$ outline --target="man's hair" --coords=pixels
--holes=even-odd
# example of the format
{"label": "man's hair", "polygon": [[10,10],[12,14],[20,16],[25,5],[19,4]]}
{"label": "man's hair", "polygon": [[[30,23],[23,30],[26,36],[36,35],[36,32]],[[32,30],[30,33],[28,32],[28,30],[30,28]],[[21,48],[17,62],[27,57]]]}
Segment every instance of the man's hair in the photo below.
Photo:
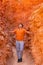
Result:
{"label": "man's hair", "polygon": [[25,26],[21,23],[19,23],[23,26],[21,27]]}

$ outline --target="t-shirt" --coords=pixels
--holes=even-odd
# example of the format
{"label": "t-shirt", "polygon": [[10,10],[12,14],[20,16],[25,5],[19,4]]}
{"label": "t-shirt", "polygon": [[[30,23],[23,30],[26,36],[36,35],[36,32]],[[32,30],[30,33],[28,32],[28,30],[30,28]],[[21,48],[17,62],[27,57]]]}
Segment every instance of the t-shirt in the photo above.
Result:
{"label": "t-shirt", "polygon": [[24,38],[26,31],[23,27],[22,29],[15,29],[14,32],[16,35],[16,40],[20,41],[24,40]]}

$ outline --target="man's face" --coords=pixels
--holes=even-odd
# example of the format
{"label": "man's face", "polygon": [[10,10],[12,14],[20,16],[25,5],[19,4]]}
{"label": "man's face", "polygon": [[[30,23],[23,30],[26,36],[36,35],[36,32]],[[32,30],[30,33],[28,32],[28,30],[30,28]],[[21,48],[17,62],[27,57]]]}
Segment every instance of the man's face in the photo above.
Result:
{"label": "man's face", "polygon": [[23,27],[22,24],[19,24],[19,28],[22,28]]}

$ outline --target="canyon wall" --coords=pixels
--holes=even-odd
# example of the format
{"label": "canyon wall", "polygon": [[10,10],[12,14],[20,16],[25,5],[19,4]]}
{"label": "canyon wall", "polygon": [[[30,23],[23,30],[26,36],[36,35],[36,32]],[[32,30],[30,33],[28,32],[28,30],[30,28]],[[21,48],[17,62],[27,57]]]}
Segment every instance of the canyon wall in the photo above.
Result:
{"label": "canyon wall", "polygon": [[31,42],[32,46],[31,44],[32,48],[31,46],[32,52],[34,59],[36,65],[38,64],[39,65],[43,65],[43,4],[41,4],[39,8],[32,13],[32,16],[30,16],[30,21],[29,25],[30,23],[30,28],[31,30],[34,34],[32,39]]}
{"label": "canyon wall", "polygon": [[29,47],[32,55],[34,59],[35,64],[38,65],[42,65],[43,63],[43,0],[0,0],[0,65],[6,65],[7,61],[11,56],[12,58],[12,46],[14,45],[15,47],[15,44],[13,44],[15,41],[14,34],[12,34],[8,31],[14,30],[13,29],[19,26],[18,25],[21,21],[24,25],[24,29],[25,28],[33,33],[31,35],[27,35],[26,39],[25,40],[27,44],[26,43],[25,48]]}

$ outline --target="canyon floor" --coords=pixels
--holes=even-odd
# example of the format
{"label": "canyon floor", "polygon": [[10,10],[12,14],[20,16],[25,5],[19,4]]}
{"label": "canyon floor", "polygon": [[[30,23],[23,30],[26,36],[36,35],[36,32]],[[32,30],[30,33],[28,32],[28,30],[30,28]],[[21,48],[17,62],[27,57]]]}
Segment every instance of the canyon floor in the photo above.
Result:
{"label": "canyon floor", "polygon": [[35,65],[33,60],[32,57],[32,56],[28,51],[24,50],[23,53],[23,61],[19,63],[18,64],[17,59],[16,48],[13,47],[12,49],[13,51],[13,56],[10,60],[9,58],[7,65]]}

